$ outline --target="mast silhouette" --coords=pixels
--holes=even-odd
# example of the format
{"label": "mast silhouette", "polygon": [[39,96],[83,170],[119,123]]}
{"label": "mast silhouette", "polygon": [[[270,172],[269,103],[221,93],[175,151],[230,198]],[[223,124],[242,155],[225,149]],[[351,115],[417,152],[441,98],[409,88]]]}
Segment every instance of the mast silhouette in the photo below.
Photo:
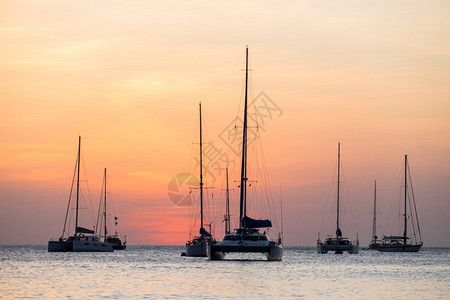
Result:
{"label": "mast silhouette", "polygon": [[377,238],[376,229],[376,181],[375,179],[374,196],[374,200],[373,223],[373,230],[372,235],[373,235],[372,239],[374,243],[375,243],[378,237]]}
{"label": "mast silhouette", "polygon": [[336,236],[337,238],[342,237],[342,233],[340,229],[339,225],[340,199],[340,143],[338,143],[338,173],[337,192],[337,223]]}
{"label": "mast silhouette", "polygon": [[200,154],[199,152],[200,158],[200,205],[201,225],[201,229],[200,231],[202,236],[203,234],[204,225],[203,216],[203,179],[202,160],[202,126],[201,107],[201,101],[199,104],[200,125]]}
{"label": "mast silhouette", "polygon": [[404,185],[405,183],[404,200],[404,231],[403,238],[405,246],[407,243],[407,155],[405,155],[405,180]]}
{"label": "mast silhouette", "polygon": [[77,183],[76,202],[76,216],[75,233],[75,237],[78,233],[78,219],[79,201],[79,187],[80,169],[80,156],[81,140],[81,136],[79,136],[78,156],[77,159]]}
{"label": "mast silhouette", "polygon": [[104,170],[104,204],[104,210],[103,215],[104,213],[104,240],[106,241],[107,229],[106,218],[107,220],[106,213],[107,209],[106,208],[106,201],[107,195],[106,197],[107,190],[106,167]]}
{"label": "mast silhouette", "polygon": [[248,181],[247,174],[247,108],[248,96],[247,98],[248,92],[248,47],[246,47],[246,61],[245,92],[244,115],[243,134],[242,155],[241,176],[240,187],[241,185],[240,196],[240,229],[244,229],[246,226],[244,219],[246,216],[246,203],[247,179]]}

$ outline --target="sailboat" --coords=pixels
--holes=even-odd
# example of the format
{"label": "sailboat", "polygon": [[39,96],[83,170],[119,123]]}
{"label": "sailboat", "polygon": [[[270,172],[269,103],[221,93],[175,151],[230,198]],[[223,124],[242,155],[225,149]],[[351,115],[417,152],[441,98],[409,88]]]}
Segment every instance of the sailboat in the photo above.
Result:
{"label": "sailboat", "polygon": [[[404,178],[404,200],[403,223],[403,235],[395,236],[383,236],[383,242],[375,248],[377,250],[383,252],[418,252],[423,244],[421,236],[419,222],[415,203],[414,194],[412,188],[411,179],[409,167],[407,159],[407,155],[405,155]],[[412,228],[413,238],[408,237],[408,202],[409,204],[410,212],[412,224]],[[410,194],[408,192],[408,187],[411,187]],[[410,240],[414,239],[416,241],[414,243]],[[408,186],[408,176],[410,181]],[[416,235],[416,228],[417,232],[418,235]],[[407,197],[410,195],[412,197]]]}
{"label": "sailboat", "polygon": [[225,234],[229,234],[231,231],[230,227],[231,227],[230,205],[229,200],[229,195],[230,189],[229,191],[228,172],[228,168],[226,168],[226,208],[224,217],[225,227]]}
{"label": "sailboat", "polygon": [[204,228],[204,221],[203,198],[203,164],[202,156],[203,158],[202,139],[202,122],[201,107],[201,103],[199,103],[200,127],[200,181],[199,185],[200,193],[200,225],[199,236],[196,236],[185,244],[185,252],[181,254],[184,256],[197,257],[207,257],[207,244],[211,238],[211,234]]}
{"label": "sailboat", "polygon": [[[126,239],[123,243],[119,236],[116,229],[112,234],[108,232],[107,223],[107,178],[106,174],[107,170],[105,167],[104,172],[103,189],[102,193],[103,199],[100,199],[99,210],[99,216],[97,222],[97,228],[102,228],[101,223],[103,223],[103,237],[104,241],[110,243],[114,250],[126,250]],[[117,225],[117,220],[118,218],[114,216],[114,224]],[[101,215],[104,218],[100,218],[100,214],[102,205],[103,209]],[[100,227],[99,225],[100,222]]]}
{"label": "sailboat", "polygon": [[338,171],[337,194],[337,198],[336,235],[336,237],[329,235],[324,242],[320,241],[320,236],[317,241],[317,252],[323,254],[329,251],[335,251],[336,254],[342,254],[344,250],[351,254],[357,254],[359,251],[359,242],[357,238],[355,244],[347,238],[343,236],[342,232],[340,228],[340,143],[338,143]]}
{"label": "sailboat", "polygon": [[379,246],[381,242],[378,238],[376,231],[377,226],[376,223],[376,200],[377,196],[376,189],[376,182],[375,180],[374,189],[374,201],[373,216],[372,235],[372,239],[370,243],[369,244],[369,249],[375,249]]}
{"label": "sailboat", "polygon": [[240,185],[240,204],[239,227],[233,231],[225,234],[221,242],[211,241],[208,247],[208,258],[211,260],[220,260],[225,258],[226,254],[231,252],[246,253],[250,252],[257,253],[265,253],[267,260],[276,261],[282,260],[283,254],[283,246],[281,241],[281,237],[276,241],[271,241],[264,231],[262,234],[258,229],[272,227],[271,220],[257,220],[250,218],[247,214],[247,126],[247,122],[248,66],[248,46],[246,49],[246,68],[245,91],[244,118],[243,130],[242,159]]}
{"label": "sailboat", "polygon": [[[99,236],[95,235],[94,230],[89,229],[79,226],[79,209],[80,179],[80,161],[81,135],[79,138],[77,162],[76,165],[76,207],[75,228],[75,232],[73,235],[66,238],[65,234],[72,193],[72,188],[69,198],[63,230],[62,234],[58,241],[48,241],[48,252],[113,252],[112,244],[100,240]],[[71,184],[73,188],[74,179]]]}

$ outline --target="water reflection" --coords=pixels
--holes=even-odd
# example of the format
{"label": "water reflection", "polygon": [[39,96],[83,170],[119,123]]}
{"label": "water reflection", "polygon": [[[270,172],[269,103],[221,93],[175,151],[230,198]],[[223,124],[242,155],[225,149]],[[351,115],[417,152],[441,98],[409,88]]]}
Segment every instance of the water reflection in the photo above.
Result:
{"label": "water reflection", "polygon": [[450,249],[424,249],[418,253],[384,253],[366,250],[357,255],[320,255],[315,252],[315,248],[299,247],[286,249],[283,261],[274,262],[239,256],[223,261],[209,261],[204,258],[180,257],[182,247],[172,246],[130,246],[128,250],[109,253],[48,253],[45,246],[0,246],[0,297],[11,298],[98,298],[102,297],[115,298],[268,298],[278,297],[299,298],[339,298],[379,298],[430,298],[447,297],[450,292],[449,284],[450,270]]}

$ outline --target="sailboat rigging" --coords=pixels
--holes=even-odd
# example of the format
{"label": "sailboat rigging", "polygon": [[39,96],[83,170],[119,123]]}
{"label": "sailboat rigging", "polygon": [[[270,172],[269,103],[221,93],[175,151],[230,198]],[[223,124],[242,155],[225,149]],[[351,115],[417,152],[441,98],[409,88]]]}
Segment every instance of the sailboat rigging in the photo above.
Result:
{"label": "sailboat rigging", "polygon": [[183,256],[200,257],[207,257],[207,244],[211,238],[211,234],[204,227],[203,190],[204,189],[203,185],[203,151],[202,128],[202,124],[201,103],[199,103],[200,132],[200,145],[199,149],[200,161],[200,181],[199,185],[200,193],[200,228],[199,232],[200,236],[196,236],[191,240],[186,243],[185,248],[186,251],[182,253]]}
{"label": "sailboat rigging", "polygon": [[[403,209],[404,207],[403,216],[403,234],[396,236],[383,236],[383,242],[374,249],[383,252],[418,252],[423,245],[415,202],[414,194],[412,188],[411,178],[407,156],[406,154],[404,157],[404,202]],[[411,219],[412,223],[411,230],[413,234],[413,237],[408,237],[408,199],[410,204]],[[410,187],[411,195],[410,200],[408,196],[408,187]],[[408,186],[408,176],[410,181]],[[418,236],[415,234],[417,229]]]}
{"label": "sailboat rigging", "polygon": [[[76,166],[76,202],[75,231],[74,235],[67,237],[64,236],[67,223],[68,214],[72,193],[72,188],[70,193],[69,199],[63,231],[63,234],[57,242],[52,240],[48,242],[48,252],[112,252],[113,250],[112,246],[109,242],[100,241],[100,237],[95,234],[94,230],[89,229],[79,226],[79,206],[80,184],[80,171],[81,149],[81,136],[79,136],[78,151]],[[74,178],[72,182],[72,187],[73,189],[73,183],[75,179],[75,172],[74,174]]]}
{"label": "sailboat rigging", "polygon": [[342,254],[344,250],[351,254],[357,254],[359,251],[359,243],[358,238],[355,243],[354,243],[347,238],[343,236],[340,226],[340,143],[338,143],[338,171],[337,194],[337,202],[336,225],[336,233],[335,237],[329,235],[324,242],[320,241],[320,236],[317,241],[317,253],[326,253],[329,251],[335,251],[336,254]]}
{"label": "sailboat rigging", "polygon": [[248,46],[246,52],[245,96],[242,147],[241,175],[240,180],[240,195],[239,228],[235,229],[234,232],[229,232],[225,234],[221,242],[211,240],[208,247],[208,258],[212,260],[220,260],[226,257],[226,253],[235,252],[243,253],[250,252],[257,252],[266,254],[267,260],[281,260],[283,255],[283,247],[280,239],[277,241],[270,241],[265,232],[261,233],[258,229],[272,227],[271,220],[256,220],[249,217],[247,213],[247,188],[248,180],[247,171],[248,153],[247,136],[248,120],[247,116],[248,90]]}
{"label": "sailboat rigging", "polygon": [[[114,233],[108,232],[107,223],[107,170],[105,167],[104,172],[104,176],[102,192],[102,196],[100,200],[99,209],[99,213],[97,223],[97,228],[103,228],[103,237],[104,241],[110,243],[114,250],[126,250],[126,240],[122,242],[117,231],[116,227],[118,222],[117,223],[118,218],[114,215],[114,225],[115,229]],[[103,211],[101,208],[103,205]],[[103,226],[101,226],[101,223],[103,223]],[[102,216],[103,218],[99,217]]]}
{"label": "sailboat rigging", "polygon": [[369,244],[369,249],[376,249],[382,241],[378,240],[377,231],[377,226],[376,219],[377,221],[376,214],[376,209],[377,191],[376,193],[377,189],[376,181],[375,179],[374,190],[374,200],[373,215],[372,234],[372,239],[370,243]]}

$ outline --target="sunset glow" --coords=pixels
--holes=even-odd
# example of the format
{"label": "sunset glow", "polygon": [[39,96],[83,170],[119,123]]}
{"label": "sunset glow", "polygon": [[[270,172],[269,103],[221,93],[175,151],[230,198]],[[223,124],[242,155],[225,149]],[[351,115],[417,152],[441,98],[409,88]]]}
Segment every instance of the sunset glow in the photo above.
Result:
{"label": "sunset glow", "polygon": [[[202,102],[206,141],[232,156],[221,136],[234,119],[241,116],[245,61],[245,46],[249,45],[252,100],[262,93],[277,107],[264,124],[258,122],[266,162],[276,207],[283,198],[285,244],[315,246],[330,188],[334,186],[337,146],[340,141],[345,184],[361,246],[370,242],[373,184],[377,179],[381,236],[402,167],[404,154],[408,155],[425,246],[449,246],[450,172],[450,3],[446,1],[382,1],[362,3],[350,1],[248,1],[244,2],[126,1],[0,1],[0,244],[46,244],[50,238],[58,238],[61,231],[77,153],[78,136],[82,136],[82,155],[92,200],[96,204],[101,193],[103,169],[108,168],[109,186],[122,232],[131,244],[183,244],[189,237],[192,208],[175,205],[168,196],[168,184],[172,177],[184,172],[197,175],[198,102]],[[223,203],[224,173],[216,171],[207,177],[209,214],[220,218]],[[239,162],[230,163],[230,184],[236,192],[238,186]],[[217,218],[212,225],[219,240],[222,236],[222,222]]]}

